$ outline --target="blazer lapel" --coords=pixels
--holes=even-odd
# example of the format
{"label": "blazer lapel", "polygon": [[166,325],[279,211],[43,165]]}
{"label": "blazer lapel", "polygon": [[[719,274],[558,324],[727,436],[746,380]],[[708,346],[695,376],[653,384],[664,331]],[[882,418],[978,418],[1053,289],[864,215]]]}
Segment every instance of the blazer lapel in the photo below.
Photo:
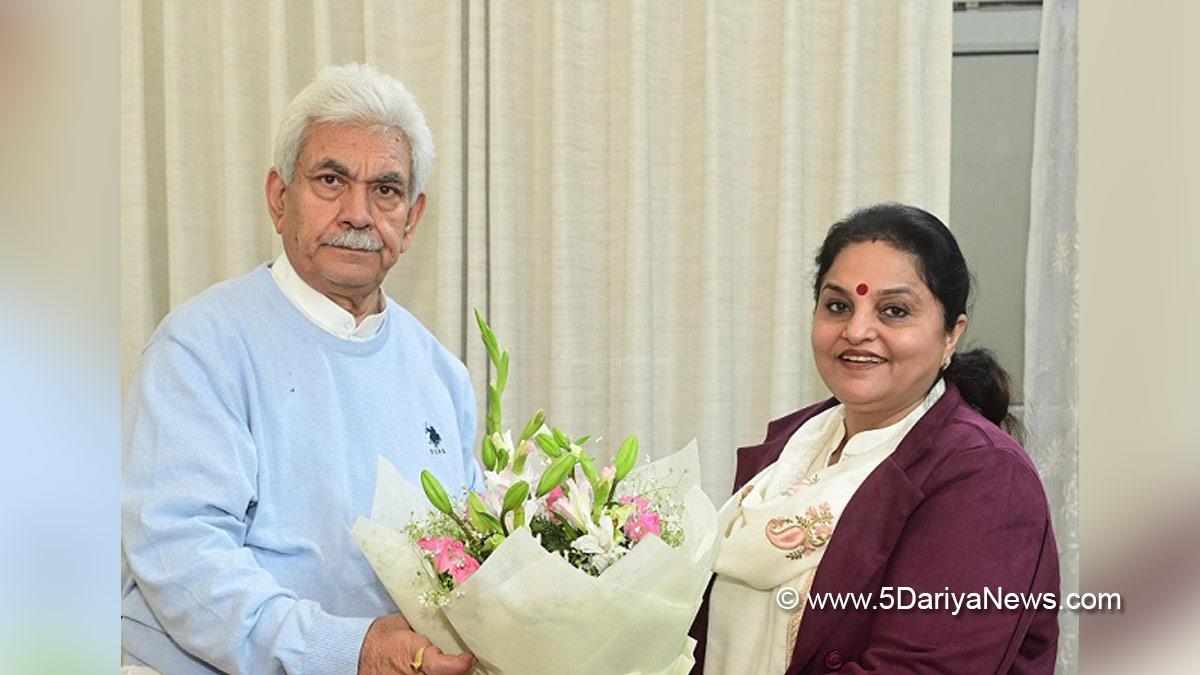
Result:
{"label": "blazer lapel", "polygon": [[769,423],[765,441],[757,445],[738,448],[735,478],[732,492],[737,492],[756,474],[778,459],[790,438],[807,420],[838,403],[836,399],[830,398],[825,401],[799,410]]}
{"label": "blazer lapel", "polygon": [[[909,516],[924,499],[924,494],[906,472],[912,464],[929,451],[933,438],[962,398],[953,384],[947,383],[946,392],[909,432],[894,452],[877,467],[862,483],[843,511],[813,581],[810,594],[872,592],[876,590],[868,587],[888,561]],[[788,673],[802,672],[838,622],[844,610],[805,611]]]}
{"label": "blazer lapel", "polygon": [[[862,484],[841,515],[827,550],[817,570],[810,593],[848,593],[875,590],[867,588],[887,561],[898,540],[908,516],[921,502],[924,495],[899,467],[889,459],[880,464]],[[822,611],[805,611],[792,659],[792,667],[806,665],[838,622],[843,610],[826,609]]]}

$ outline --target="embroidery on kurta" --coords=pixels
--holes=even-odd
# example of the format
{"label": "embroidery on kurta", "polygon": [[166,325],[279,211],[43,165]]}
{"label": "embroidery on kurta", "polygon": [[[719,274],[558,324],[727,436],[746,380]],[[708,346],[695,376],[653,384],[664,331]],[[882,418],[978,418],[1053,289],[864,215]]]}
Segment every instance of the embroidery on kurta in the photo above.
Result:
{"label": "embroidery on kurta", "polygon": [[771,519],[766,523],[765,533],[767,538],[775,547],[790,552],[785,556],[791,560],[797,560],[816,551],[827,544],[832,535],[835,517],[828,502],[822,502],[819,506],[807,508],[803,515]]}
{"label": "embroidery on kurta", "polygon": [[820,481],[820,477],[814,473],[814,475],[802,477],[794,481],[783,493],[784,496],[792,496],[802,488],[812,486],[816,484]]}
{"label": "embroidery on kurta", "polygon": [[745,524],[745,517],[741,505],[754,488],[753,484],[745,486],[741,491],[738,500],[738,504],[736,513],[727,526],[724,535],[726,538],[730,537],[735,529]]}

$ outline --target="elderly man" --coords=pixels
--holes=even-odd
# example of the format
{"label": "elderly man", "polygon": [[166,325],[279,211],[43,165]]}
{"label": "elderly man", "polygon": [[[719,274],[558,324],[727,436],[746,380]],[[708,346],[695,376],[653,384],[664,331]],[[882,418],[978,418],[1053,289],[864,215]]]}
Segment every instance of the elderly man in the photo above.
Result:
{"label": "elderly man", "polygon": [[433,158],[432,137],[419,107],[401,83],[361,64],[328,69],[293,100],[282,121],[265,189],[268,208],[285,253],[245,276],[219,283],[169,314],[146,348],[126,406],[122,533],[126,571],[122,606],[122,639],[126,664],[147,665],[164,673],[454,673],[469,671],[472,655],[444,655],[408,627],[349,535],[352,521],[371,510],[377,456],[384,456],[415,484],[426,468],[450,488],[479,487],[482,477],[472,454],[476,405],[466,370],[414,317],[384,295],[380,283],[410,245],[427,203],[423,190]]}

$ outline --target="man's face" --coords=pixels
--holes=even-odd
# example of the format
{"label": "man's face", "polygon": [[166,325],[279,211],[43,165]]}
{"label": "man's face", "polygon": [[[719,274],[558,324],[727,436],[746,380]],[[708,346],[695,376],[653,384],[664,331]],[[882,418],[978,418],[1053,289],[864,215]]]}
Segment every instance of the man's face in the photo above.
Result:
{"label": "man's face", "polygon": [[376,291],[399,256],[407,250],[425,206],[425,194],[410,199],[411,157],[408,143],[400,132],[382,127],[347,124],[317,124],[310,127],[303,142],[291,182],[286,184],[276,170],[269,172],[266,189],[269,210],[291,264],[304,281],[327,296],[362,300]]}

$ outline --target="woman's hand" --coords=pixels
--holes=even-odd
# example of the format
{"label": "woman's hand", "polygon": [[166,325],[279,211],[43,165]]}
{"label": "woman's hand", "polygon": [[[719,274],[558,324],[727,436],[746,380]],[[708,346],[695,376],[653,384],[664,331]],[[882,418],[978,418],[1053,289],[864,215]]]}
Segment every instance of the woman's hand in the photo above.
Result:
{"label": "woman's hand", "polygon": [[474,663],[474,656],[468,652],[455,655],[445,654],[424,636],[414,632],[401,614],[393,614],[375,619],[367,631],[360,653],[358,669],[359,675],[390,675],[394,674],[411,675],[417,673],[428,675],[460,675],[469,673]]}

